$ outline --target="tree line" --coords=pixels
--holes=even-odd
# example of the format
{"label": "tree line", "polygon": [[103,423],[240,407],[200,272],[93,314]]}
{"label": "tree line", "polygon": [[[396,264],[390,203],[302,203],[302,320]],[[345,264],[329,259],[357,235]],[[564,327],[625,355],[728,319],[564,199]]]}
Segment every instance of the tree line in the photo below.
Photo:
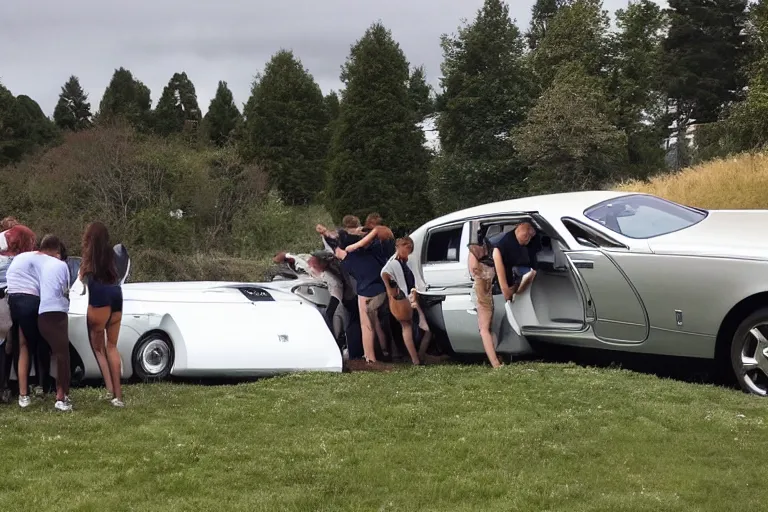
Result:
{"label": "tree line", "polygon": [[[325,95],[293,51],[279,50],[254,79],[248,101],[239,109],[223,80],[203,117],[192,82],[185,72],[174,73],[153,110],[150,89],[125,68],[116,69],[95,114],[76,76],[64,83],[51,121],[27,95],[15,96],[0,84],[0,165],[15,165],[42,149],[87,141],[72,135],[111,127],[111,138],[118,138],[114,123],[128,124],[137,140],[174,140],[190,150],[224,158],[227,171],[252,182],[242,171],[257,168],[285,205],[323,204],[336,219],[347,213],[362,215],[377,210],[393,228],[411,229],[435,215],[472,205],[530,194],[599,188],[623,179],[642,178],[720,156],[762,148],[768,140],[768,8],[765,0],[669,0],[666,10],[650,0],[634,0],[611,16],[600,0],[536,0],[529,26],[522,31],[509,16],[508,6],[500,0],[486,0],[473,19],[440,39],[443,56],[439,91],[429,86],[423,66],[413,67],[388,28],[374,22],[352,46],[341,72],[342,90]],[[216,178],[220,194],[233,194],[246,203],[262,184],[239,197],[240,188],[226,176]],[[424,125],[432,123],[440,139],[435,150],[426,146]],[[221,225],[231,231],[235,216],[231,211]]]}

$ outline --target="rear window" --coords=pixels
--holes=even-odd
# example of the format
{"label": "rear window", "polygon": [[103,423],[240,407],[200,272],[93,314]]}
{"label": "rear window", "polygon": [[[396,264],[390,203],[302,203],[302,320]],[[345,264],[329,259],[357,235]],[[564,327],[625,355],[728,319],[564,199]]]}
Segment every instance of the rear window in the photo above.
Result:
{"label": "rear window", "polygon": [[651,238],[682,230],[694,225],[706,218],[707,212],[685,206],[653,196],[639,194],[620,197],[599,203],[591,207],[584,212],[585,216],[613,231],[629,238],[638,239]]}
{"label": "rear window", "polygon": [[459,251],[463,226],[459,225],[452,228],[437,230],[430,233],[428,238],[427,247],[426,263],[455,262],[459,262]]}

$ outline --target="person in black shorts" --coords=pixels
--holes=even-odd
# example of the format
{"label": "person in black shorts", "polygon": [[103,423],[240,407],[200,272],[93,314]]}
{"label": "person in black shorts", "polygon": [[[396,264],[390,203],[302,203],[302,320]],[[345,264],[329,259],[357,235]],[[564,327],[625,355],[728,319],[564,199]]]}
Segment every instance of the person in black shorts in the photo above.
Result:
{"label": "person in black shorts", "polygon": [[87,324],[91,346],[108,390],[112,396],[111,404],[116,407],[124,407],[121,385],[121,361],[117,346],[122,316],[123,298],[115,257],[115,253],[109,242],[109,232],[102,222],[93,222],[87,228],[83,237],[83,250],[80,277],[88,289]]}

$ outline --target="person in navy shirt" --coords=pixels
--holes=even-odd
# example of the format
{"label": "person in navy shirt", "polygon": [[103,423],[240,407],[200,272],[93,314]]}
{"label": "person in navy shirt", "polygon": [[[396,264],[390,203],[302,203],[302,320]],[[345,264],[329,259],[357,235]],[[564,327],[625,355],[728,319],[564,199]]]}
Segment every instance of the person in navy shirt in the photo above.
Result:
{"label": "person in navy shirt", "polygon": [[487,241],[492,250],[492,255],[499,285],[506,300],[514,300],[515,295],[524,291],[530,286],[536,275],[538,264],[536,256],[536,243],[529,245],[536,235],[535,229],[530,222],[521,222],[514,230],[491,237]]}
{"label": "person in navy shirt", "polygon": [[362,239],[359,218],[349,215],[344,217],[342,223],[344,227],[335,233],[318,226],[318,230],[323,236],[325,240],[336,245],[334,253],[340,261],[345,271],[353,277],[356,282],[362,334],[364,357],[369,364],[377,361],[375,350],[375,339],[377,336],[384,356],[388,357],[389,353],[387,349],[388,341],[378,314],[380,308],[386,303],[386,290],[380,274],[385,262],[383,256],[383,249],[378,241],[365,248],[349,253],[345,252],[346,247]]}

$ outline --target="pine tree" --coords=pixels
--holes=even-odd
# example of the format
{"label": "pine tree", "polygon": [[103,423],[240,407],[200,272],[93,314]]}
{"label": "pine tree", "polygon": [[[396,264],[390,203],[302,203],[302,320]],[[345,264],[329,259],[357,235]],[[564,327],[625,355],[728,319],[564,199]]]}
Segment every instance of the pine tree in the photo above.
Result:
{"label": "pine tree", "polygon": [[528,30],[525,35],[530,49],[535,50],[542,39],[546,36],[548,27],[552,19],[562,7],[570,4],[572,0],[537,0],[532,8],[530,25]]}
{"label": "pine tree", "polygon": [[255,160],[264,165],[270,177],[271,183],[276,186],[282,198],[290,204],[304,204],[313,200],[324,183],[328,139],[327,126],[329,119],[322,92],[312,76],[291,51],[283,50],[274,55],[266,66],[264,74],[254,81],[251,96],[246,104],[243,137],[240,144],[241,154],[248,160]]}
{"label": "pine tree", "polygon": [[669,32],[663,44],[664,54],[664,76],[665,88],[675,114],[676,125],[685,130],[691,123],[709,123],[717,120],[726,104],[740,98],[745,79],[742,70],[747,56],[746,33],[746,15],[747,0],[669,0],[667,13],[670,19]]}
{"label": "pine tree", "polygon": [[234,140],[234,136],[238,128],[242,121],[241,115],[234,101],[232,92],[228,87],[226,81],[219,81],[216,93],[214,97],[211,101],[203,122],[206,128],[208,139],[218,146],[222,146]]}
{"label": "pine tree", "polygon": [[409,78],[409,85],[408,87],[410,100],[418,121],[422,120],[433,113],[435,108],[431,94],[433,90],[426,80],[426,74],[423,66],[419,66],[412,71]]}
{"label": "pine tree", "polygon": [[97,118],[98,122],[108,122],[119,117],[125,118],[131,124],[138,129],[144,130],[149,128],[151,112],[151,97],[149,88],[139,80],[135,79],[130,71],[121,67],[115,71],[111,80],[105,91],[100,103]]}
{"label": "pine tree", "polygon": [[611,123],[612,111],[606,108],[607,100],[598,79],[590,75],[579,62],[574,62],[560,67],[551,87],[547,90],[532,109],[526,122],[515,131],[514,141],[523,161],[532,171],[529,177],[531,193],[547,193],[596,189],[616,178],[615,170],[624,168],[627,163],[627,146],[626,135]]}
{"label": "pine tree", "polygon": [[59,128],[74,131],[78,131],[90,128],[92,124],[91,120],[92,114],[90,108],[90,104],[87,100],[88,96],[81,87],[78,77],[72,75],[62,87],[58,102],[54,111],[54,121]]}
{"label": "pine tree", "polygon": [[617,30],[612,39],[615,60],[613,64],[612,94],[616,100],[616,126],[627,133],[628,139],[629,162],[633,168],[629,173],[635,177],[645,177],[648,173],[662,168],[664,164],[663,142],[665,135],[664,97],[661,77],[662,43],[666,26],[666,19],[661,8],[652,0],[639,0],[616,12]]}
{"label": "pine tree", "polygon": [[201,120],[201,113],[198,105],[195,88],[185,72],[174,74],[164,89],[153,114],[154,120],[154,128],[157,133],[164,136],[185,131],[195,131]]}
{"label": "pine tree", "polygon": [[605,77],[609,69],[610,55],[608,33],[610,22],[607,11],[602,10],[602,0],[573,0],[570,4],[560,7],[549,23],[545,36],[540,40],[532,57],[532,63],[541,89],[546,89],[552,81],[561,65],[577,62],[581,64],[588,74],[597,77],[601,76]]}
{"label": "pine tree", "polygon": [[346,85],[332,143],[327,196],[330,210],[338,221],[344,214],[354,214],[362,217],[374,211],[381,214],[387,224],[395,230],[413,229],[432,216],[426,193],[429,154],[425,146],[424,132],[417,126],[408,90],[409,64],[399,45],[392,37],[391,32],[380,23],[375,23],[367,29],[363,37],[354,44],[342,70],[341,79]]}
{"label": "pine tree", "polygon": [[27,154],[58,140],[59,133],[53,122],[45,116],[39,104],[26,95],[21,95],[14,97],[12,93],[0,83],[0,166],[21,161],[20,160]]}
{"label": "pine tree", "polygon": [[509,140],[510,132],[523,121],[533,100],[533,82],[523,60],[524,44],[520,31],[510,19],[508,7],[499,0],[486,0],[472,23],[460,28],[457,36],[442,36],[443,55],[440,103],[437,124],[442,155],[435,161],[430,174],[435,203],[443,212],[522,194],[525,173],[516,159],[514,149]]}

